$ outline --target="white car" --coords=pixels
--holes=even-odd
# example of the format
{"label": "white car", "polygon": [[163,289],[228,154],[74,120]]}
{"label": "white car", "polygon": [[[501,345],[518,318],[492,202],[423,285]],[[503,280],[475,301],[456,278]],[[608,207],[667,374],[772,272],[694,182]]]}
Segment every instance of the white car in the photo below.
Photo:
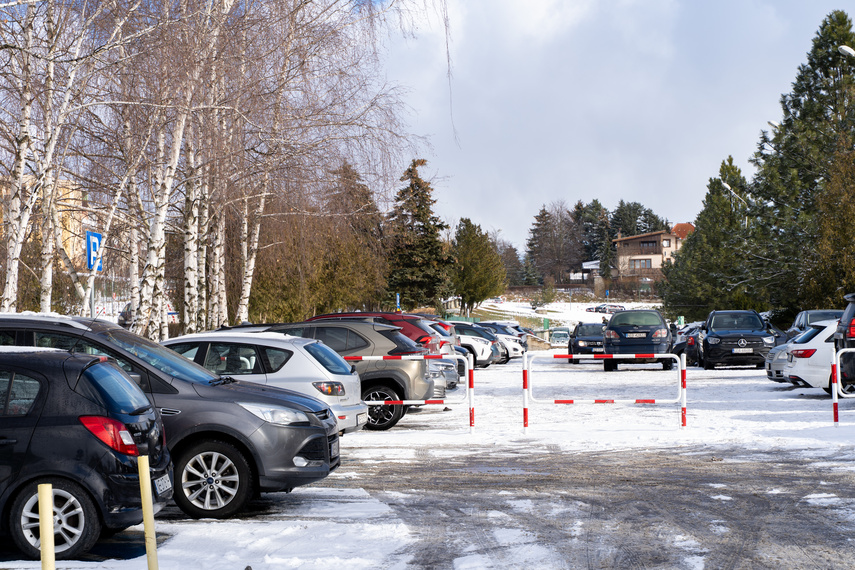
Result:
{"label": "white car", "polygon": [[809,325],[807,329],[791,341],[786,348],[787,362],[784,372],[784,377],[797,386],[820,388],[830,393],[831,369],[834,352],[834,342],[833,335],[837,327],[837,320],[833,321],[823,321]]}
{"label": "white car", "polygon": [[485,367],[498,360],[497,356],[498,352],[494,354],[493,349],[494,343],[500,342],[491,332],[475,324],[463,321],[448,321],[455,326],[455,333],[462,347],[466,348],[473,355],[476,367]]}
{"label": "white car", "polygon": [[339,431],[346,433],[361,429],[368,422],[368,407],[362,399],[360,378],[352,366],[328,346],[316,340],[270,332],[215,331],[182,336],[163,341],[163,345],[222,376],[289,389],[322,400],[336,415]]}
{"label": "white car", "polygon": [[505,347],[508,353],[508,359],[521,358],[527,350],[523,340],[514,331],[503,325],[496,323],[479,323],[476,324],[490,331]]}

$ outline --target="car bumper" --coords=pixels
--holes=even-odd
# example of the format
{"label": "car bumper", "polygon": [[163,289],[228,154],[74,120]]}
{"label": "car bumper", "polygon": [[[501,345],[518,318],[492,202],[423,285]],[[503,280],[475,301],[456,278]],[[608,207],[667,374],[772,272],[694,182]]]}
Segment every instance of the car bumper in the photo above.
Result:
{"label": "car bumper", "polygon": [[763,347],[753,349],[753,353],[741,354],[733,354],[730,350],[713,348],[708,349],[704,357],[708,361],[718,364],[729,365],[737,365],[766,364],[766,356],[770,348]]}
{"label": "car bumper", "polygon": [[[104,511],[103,512],[104,526],[108,528],[124,528],[142,522],[143,516],[139,474],[122,469],[123,473],[115,473],[108,475],[103,481],[107,484],[102,494]],[[174,488],[174,478],[171,461],[168,454],[164,454],[162,461],[157,465],[150,465],[149,471],[151,484],[153,514],[157,513],[171,501]]]}
{"label": "car bumper", "polygon": [[[335,426],[326,430],[317,426],[280,426],[265,422],[251,437],[253,446],[257,452],[259,460],[259,484],[261,492],[272,492],[286,490],[318,481],[324,478],[339,465],[339,440]],[[306,465],[300,466],[294,461],[298,456],[298,463],[305,461]]]}
{"label": "car bumper", "polygon": [[330,408],[337,420],[338,428],[340,432],[349,433],[360,430],[368,422],[368,407],[366,403],[361,402],[358,404],[354,404],[343,406],[335,405],[331,405]]}

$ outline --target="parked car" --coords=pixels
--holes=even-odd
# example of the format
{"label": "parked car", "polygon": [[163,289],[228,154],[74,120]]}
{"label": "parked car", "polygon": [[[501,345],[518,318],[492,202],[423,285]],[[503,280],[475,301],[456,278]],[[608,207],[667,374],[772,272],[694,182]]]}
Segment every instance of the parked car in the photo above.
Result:
{"label": "parked car", "polygon": [[756,311],[746,310],[711,311],[701,330],[698,358],[704,369],[712,369],[717,365],[754,365],[758,368],[764,368],[766,356],[770,349],[776,345],[781,334],[771,329],[770,325]]}
{"label": "parked car", "polygon": [[[600,354],[604,353],[603,342],[604,344],[603,334],[605,329],[605,325],[601,323],[577,323],[569,337],[568,344],[568,352],[573,356],[582,355]],[[578,364],[579,358],[572,358],[567,361],[572,364]]]}
{"label": "parked car", "polygon": [[502,357],[499,348],[499,339],[488,330],[475,324],[462,321],[451,321],[455,327],[455,331],[460,341],[462,347],[466,348],[474,356],[475,367],[486,367],[495,362],[502,363]]}
{"label": "parked car", "polygon": [[[301,323],[262,325],[267,331],[319,340],[342,356],[399,356],[428,354],[428,350],[405,336],[399,327],[383,324],[374,320],[343,319],[339,320],[321,320]],[[426,400],[434,397],[435,386],[426,360],[362,360],[353,363],[360,377],[363,401],[398,400]],[[366,430],[386,430],[395,426],[406,413],[408,406],[396,404],[387,406],[369,406]]]}
{"label": "parked car", "polygon": [[511,359],[520,358],[525,354],[526,349],[523,342],[515,332],[502,325],[491,323],[480,323],[479,321],[478,326],[488,330],[500,341],[507,353],[507,360],[503,360],[506,362]]}
{"label": "parked car", "polygon": [[52,484],[55,554],[57,559],[75,558],[89,550],[102,534],[139,524],[143,519],[137,459],[141,454],[148,455],[154,513],[158,512],[172,497],[172,464],[165,442],[162,421],[140,388],[112,361],[105,358],[74,354],[58,350],[31,350],[22,354],[20,347],[3,347],[0,357],[0,440],[3,452],[0,456],[0,507],[3,529],[27,558],[39,559],[41,543],[38,509],[38,485],[46,483]]}
{"label": "parked car", "polygon": [[524,352],[528,350],[528,345],[527,338],[533,334],[530,330],[526,330],[515,321],[479,321],[480,326],[491,327],[497,325],[503,328],[508,334],[516,336],[519,340]]}
{"label": "parked car", "polygon": [[612,314],[616,312],[626,310],[624,306],[619,305],[615,304],[600,304],[594,307],[590,307],[585,310],[588,312],[592,312]]}
{"label": "parked car", "polygon": [[[837,327],[837,319],[815,322],[808,326],[807,330],[795,338],[786,346],[787,360],[785,375],[794,385],[798,386],[820,388],[831,394],[832,384],[831,367],[834,353],[834,333]],[[849,384],[846,389],[847,393],[855,392],[855,385]]]}
{"label": "parked car", "polygon": [[362,401],[360,378],[355,368],[330,347],[318,341],[268,332],[252,334],[238,329],[192,334],[165,340],[162,344],[214,373],[246,381],[289,389],[321,400],[331,409],[337,420],[340,435],[361,429],[368,422],[368,406]]}
{"label": "parked car", "polygon": [[[665,320],[657,310],[640,309],[615,312],[603,331],[605,354],[659,354],[670,353],[672,346],[672,338],[670,330]],[[603,362],[605,371],[613,371],[618,369],[619,359],[606,359]],[[656,362],[657,359],[620,359],[622,363]],[[665,370],[670,370],[675,362],[669,358],[659,360]]]}
{"label": "parked car", "polygon": [[778,382],[789,382],[789,380],[785,375],[785,371],[787,364],[788,355],[787,350],[789,343],[778,345],[770,349],[766,356],[765,363],[767,377],[771,380]]}
{"label": "parked car", "polygon": [[679,355],[686,354],[686,365],[693,365],[697,363],[697,349],[698,341],[701,325],[699,324],[680,329],[672,349],[673,353]]}
{"label": "parked car", "polygon": [[319,315],[309,318],[307,322],[324,320],[359,319],[371,319],[381,323],[399,327],[404,335],[426,348],[432,353],[451,354],[453,350],[448,342],[443,339],[424,317],[414,314],[390,312],[345,312]]}
{"label": "parked car", "polygon": [[[855,293],[851,293],[844,296],[847,304],[842,315],[839,320],[834,335],[834,348],[837,353],[842,349],[855,348]],[[855,384],[855,353],[842,353],[839,358],[841,385],[841,389],[848,390],[849,384]]]}
{"label": "parked car", "polygon": [[568,345],[570,338],[570,329],[567,327],[554,327],[550,332],[550,344],[554,346],[563,346]]}
{"label": "parked car", "polygon": [[136,381],[162,416],[169,449],[175,464],[176,491],[173,498],[180,509],[192,517],[226,518],[235,515],[258,492],[289,491],[298,486],[321,480],[339,465],[339,443],[335,418],[327,406],[319,400],[295,392],[219,376],[168,349],[106,321],[54,315],[0,313],[0,344],[49,347],[111,357]]}
{"label": "parked car", "polygon": [[812,323],[828,320],[836,320],[841,318],[844,310],[837,310],[828,309],[824,310],[805,310],[797,314],[792,325],[786,332],[787,339],[791,339],[805,331]]}

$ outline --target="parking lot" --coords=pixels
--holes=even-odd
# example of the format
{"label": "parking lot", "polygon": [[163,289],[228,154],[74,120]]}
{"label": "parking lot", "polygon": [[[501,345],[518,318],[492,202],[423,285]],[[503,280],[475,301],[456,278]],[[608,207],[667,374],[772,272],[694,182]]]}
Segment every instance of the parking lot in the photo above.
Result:
{"label": "parking lot", "polygon": [[[410,412],[392,431],[351,433],[342,440],[342,466],[326,480],[292,492],[266,495],[236,521],[192,521],[170,506],[157,517],[161,567],[247,568],[327,568],[331,566],[402,568],[506,568],[533,565],[546,568],[850,568],[855,562],[851,541],[855,524],[855,473],[851,441],[855,432],[855,401],[841,401],[839,427],[833,425],[830,398],[823,392],[768,382],[762,369],[688,370],[687,426],[681,429],[677,405],[531,405],[529,433],[522,433],[522,364],[518,361],[475,371],[475,431],[470,435],[467,406],[429,406]],[[536,364],[530,376],[533,391],[541,398],[625,397],[648,398],[672,397],[678,374],[653,365],[622,366],[617,372],[603,373],[601,363],[574,365],[558,361]],[[145,568],[141,527],[134,527],[95,547],[87,560],[62,566],[70,568]],[[37,563],[11,561],[12,550],[5,550],[5,567],[38,568]],[[459,389],[447,399],[463,399]]]}

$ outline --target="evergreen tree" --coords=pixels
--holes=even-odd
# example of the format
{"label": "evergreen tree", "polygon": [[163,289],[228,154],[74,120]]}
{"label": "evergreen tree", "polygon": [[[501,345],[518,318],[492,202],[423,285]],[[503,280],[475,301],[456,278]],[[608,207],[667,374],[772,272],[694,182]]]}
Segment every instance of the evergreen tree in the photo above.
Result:
{"label": "evergreen tree", "polygon": [[480,226],[473,224],[468,218],[463,218],[458,225],[453,244],[453,252],[457,261],[453,273],[454,292],[461,297],[461,311],[466,314],[486,299],[504,292],[506,276],[502,259],[488,235],[481,230]]}
{"label": "evergreen tree", "polygon": [[498,239],[496,244],[496,248],[501,257],[509,286],[519,286],[524,284],[525,280],[525,271],[517,249],[509,243]]}
{"label": "evergreen tree", "polygon": [[571,213],[562,201],[551,204],[549,209],[544,205],[536,216],[527,241],[527,253],[540,274],[544,277],[552,277],[557,283],[565,282],[574,268],[578,267],[581,262],[583,253],[580,241],[579,231]]}
{"label": "evergreen tree", "polygon": [[532,258],[527,252],[523,262],[524,275],[523,284],[527,286],[532,286],[541,284],[542,278],[538,271]]}
{"label": "evergreen tree", "polygon": [[454,259],[440,238],[440,233],[448,227],[433,213],[432,187],[419,176],[418,168],[428,163],[423,159],[415,159],[400,179],[408,184],[397,192],[394,208],[389,216],[391,243],[389,258],[388,288],[390,295],[400,294],[402,308],[407,311],[423,306],[439,306],[442,299],[451,293],[450,272]]}
{"label": "evergreen tree", "polygon": [[682,315],[692,320],[704,319],[712,309],[754,309],[763,310],[768,308],[764,292],[754,290],[745,278],[746,236],[750,234],[750,226],[746,229],[746,209],[723,184],[724,181],[732,187],[745,187],[745,181],[730,157],[721,166],[718,178],[710,179],[702,209],[695,220],[695,230],[684,242],[673,261],[667,261],[663,267],[664,281],[660,285],[665,310],[672,316]]}
{"label": "evergreen tree", "polygon": [[622,237],[626,237],[663,230],[670,231],[670,227],[667,221],[654,214],[650,209],[637,202],[626,202],[621,200],[616,209],[612,212],[610,223],[616,234],[619,232]]}
{"label": "evergreen tree", "polygon": [[603,210],[600,214],[596,231],[597,235],[596,242],[598,248],[594,257],[600,261],[599,268],[600,275],[605,279],[611,279],[611,270],[615,260],[615,250],[612,236],[613,236],[609,215],[607,210]]}
{"label": "evergreen tree", "polygon": [[[573,219],[579,229],[581,242],[584,252],[584,260],[590,260],[598,259],[598,254],[602,248],[603,240],[601,233],[599,232],[600,220],[604,213],[608,215],[607,209],[596,198],[588,204],[584,204],[579,200],[573,208]],[[609,237],[608,242],[613,238]]]}
{"label": "evergreen tree", "polygon": [[[841,150],[851,143],[855,121],[855,107],[852,103],[854,59],[838,52],[838,45],[855,45],[851,20],[844,11],[835,10],[824,19],[807,55],[807,62],[799,67],[792,91],[781,98],[783,119],[770,135],[763,132],[752,162],[758,169],[750,190],[758,206],[754,214],[764,224],[753,239],[752,254],[747,259],[751,279],[757,288],[768,288],[772,305],[791,312],[816,306],[820,299],[834,299],[834,285],[821,277],[823,263],[829,260],[815,247],[804,246],[817,243],[828,219],[819,212],[832,203],[821,204],[825,190],[838,194],[830,186],[833,172],[840,172],[835,162],[846,156]],[[829,284],[823,291],[816,288],[820,281]]]}

